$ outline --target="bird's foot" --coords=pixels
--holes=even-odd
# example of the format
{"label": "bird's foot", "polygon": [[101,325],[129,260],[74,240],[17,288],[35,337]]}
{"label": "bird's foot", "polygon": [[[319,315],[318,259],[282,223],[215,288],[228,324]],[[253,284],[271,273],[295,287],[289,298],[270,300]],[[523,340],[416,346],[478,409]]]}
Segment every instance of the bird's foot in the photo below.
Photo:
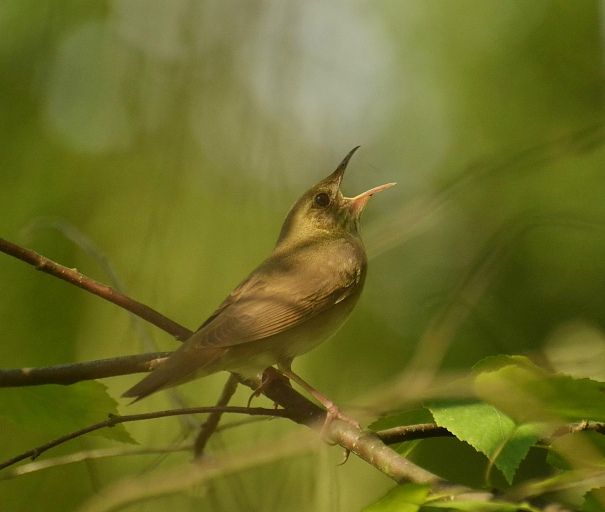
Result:
{"label": "bird's foot", "polygon": [[348,448],[346,450],[345,448],[343,455],[343,459],[337,465],[337,466],[341,466],[345,464],[348,460],[351,452]]}
{"label": "bird's foot", "polygon": [[328,439],[328,431],[331,424],[333,420],[337,419],[348,423],[354,427],[360,429],[362,429],[361,425],[354,419],[344,413],[332,402],[328,398],[323,397],[322,403],[326,409],[326,417],[321,431],[321,435],[323,439]]}
{"label": "bird's foot", "polygon": [[[346,422],[359,429],[362,429],[361,425],[356,420],[345,414],[336,406],[331,401],[327,400],[328,403],[323,403],[326,408],[326,419],[324,422],[321,432],[322,439],[329,444],[333,445],[337,444],[330,440],[328,433],[330,424],[335,418]],[[336,465],[340,466],[345,464],[348,460],[351,452],[348,448],[344,450],[343,459]]]}
{"label": "bird's foot", "polygon": [[[290,382],[288,378],[274,368],[270,367],[263,372],[262,379],[262,383],[254,391],[249,398],[247,403],[247,407],[250,408],[252,400],[259,397],[269,386],[273,381],[277,380],[281,380],[288,385],[290,385]],[[274,408],[277,408],[278,404],[274,402]]]}
{"label": "bird's foot", "polygon": [[361,425],[357,421],[345,414],[329,399],[324,395],[315,389],[298,375],[292,371],[289,365],[282,364],[278,364],[279,372],[271,368],[275,373],[280,373],[299,385],[319,401],[323,405],[326,410],[326,417],[321,431],[321,435],[324,440],[328,440],[327,434],[331,423],[336,419],[344,421],[356,428],[362,429]]}

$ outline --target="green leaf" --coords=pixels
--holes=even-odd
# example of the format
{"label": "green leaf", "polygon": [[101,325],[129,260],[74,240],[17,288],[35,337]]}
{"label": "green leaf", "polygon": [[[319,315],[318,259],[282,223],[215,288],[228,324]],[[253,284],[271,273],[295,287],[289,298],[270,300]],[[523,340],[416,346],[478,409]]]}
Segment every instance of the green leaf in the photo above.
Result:
{"label": "green leaf", "polygon": [[550,449],[547,457],[547,462],[558,469],[568,470],[574,468],[581,468],[587,472],[592,470],[595,473],[602,473],[605,468],[605,436],[599,433],[592,431],[583,431],[573,434],[565,435],[557,439],[550,445]]}
{"label": "green leaf", "polygon": [[426,404],[430,409],[437,424],[448,429],[459,439],[466,442],[478,451],[484,453],[488,458],[503,474],[508,482],[512,482],[516,470],[532,445],[540,438],[543,426],[535,424],[517,424],[509,417],[491,405],[473,400],[459,400],[457,401],[433,401]]}
{"label": "green leaf", "polygon": [[473,373],[476,375],[483,373],[496,371],[508,366],[524,367],[530,370],[533,370],[537,372],[542,372],[545,376],[547,373],[536,365],[528,358],[524,356],[512,355],[514,356],[506,355],[498,355],[484,358],[478,362],[473,366]]}
{"label": "green leaf", "polygon": [[533,365],[514,363],[496,370],[478,374],[475,379],[475,387],[477,396],[500,409],[520,423],[531,422],[546,422],[557,424],[587,420],[596,421],[605,421],[605,383],[592,380],[587,378],[577,379],[564,375],[551,374]]}
{"label": "green leaf", "polygon": [[605,488],[600,488],[587,493],[584,497],[584,502],[582,508],[581,507],[582,512],[603,512],[603,503],[605,503]]}
{"label": "green leaf", "polygon": [[377,501],[362,510],[362,512],[416,512],[420,510],[420,506],[424,503],[429,493],[429,487],[424,485],[416,484],[404,484],[391,489],[388,493]]}
{"label": "green leaf", "polygon": [[[61,436],[73,431],[107,419],[109,414],[117,414],[117,404],[106,392],[107,387],[97,381],[88,381],[74,384],[69,386],[49,385],[20,388],[6,388],[0,389],[0,416],[14,422],[27,429],[44,432],[50,436]],[[127,443],[135,443],[122,424],[110,428],[106,428],[91,432],[91,434]]]}
{"label": "green leaf", "polygon": [[591,469],[579,468],[573,470],[561,471],[549,477],[531,481],[524,484],[524,491],[528,495],[535,496],[562,491],[565,497],[565,501],[573,506],[575,510],[584,499],[589,491],[599,494],[605,487],[605,473],[601,470],[595,471]]}
{"label": "green leaf", "polygon": [[461,500],[459,501],[448,499],[449,500],[433,502],[428,506],[422,508],[427,511],[431,508],[439,508],[443,509],[467,511],[471,512],[475,511],[480,512],[516,512],[520,511],[531,512],[540,512],[540,509],[535,508],[528,505],[520,504],[476,501],[468,500]]}
{"label": "green leaf", "polygon": [[[477,398],[435,401],[425,404],[430,409],[437,424],[448,429],[459,439],[466,442],[485,455],[503,474],[510,484],[517,468],[531,447],[538,439],[548,436],[563,423],[586,420],[605,421],[605,384],[591,379],[577,379],[564,375],[553,374],[538,367],[527,358],[520,356],[497,356],[488,358],[475,365],[472,375],[451,385],[452,389],[466,389],[470,383]],[[560,466],[560,460],[553,454],[550,462]]]}

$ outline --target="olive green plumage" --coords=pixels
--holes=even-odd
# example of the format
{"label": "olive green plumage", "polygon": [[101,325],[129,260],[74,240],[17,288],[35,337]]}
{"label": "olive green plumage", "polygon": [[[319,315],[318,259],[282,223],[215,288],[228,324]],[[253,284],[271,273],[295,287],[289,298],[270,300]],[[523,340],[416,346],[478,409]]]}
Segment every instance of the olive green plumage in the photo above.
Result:
{"label": "olive green plumage", "polygon": [[271,253],[231,294],[188,340],[150,374],[122,396],[140,399],[156,391],[223,370],[251,377],[262,373],[266,368],[275,364],[288,369],[296,356],[304,354],[332,336],[342,325],[353,309],[361,293],[366,275],[367,259],[360,235],[359,218],[370,196],[392,185],[384,185],[353,198],[344,198],[339,190],[342,177],[355,148],[345,158],[335,172],[308,190],[291,208],[285,220],[276,245]]}

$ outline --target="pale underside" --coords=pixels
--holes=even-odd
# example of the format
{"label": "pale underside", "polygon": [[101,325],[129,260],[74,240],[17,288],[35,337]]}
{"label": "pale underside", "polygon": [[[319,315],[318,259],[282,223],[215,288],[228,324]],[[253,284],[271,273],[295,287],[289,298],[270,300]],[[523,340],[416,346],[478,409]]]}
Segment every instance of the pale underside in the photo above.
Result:
{"label": "pale underside", "polygon": [[365,253],[359,239],[353,236],[324,238],[320,242],[307,240],[293,251],[291,246],[285,251],[277,248],[262,264],[249,275],[190,338],[162,364],[124,395],[141,398],[158,390],[224,370],[250,377],[260,374],[269,366],[279,364],[289,367],[293,358],[307,352],[328,339],[340,328],[355,306],[362,289],[366,270]]}

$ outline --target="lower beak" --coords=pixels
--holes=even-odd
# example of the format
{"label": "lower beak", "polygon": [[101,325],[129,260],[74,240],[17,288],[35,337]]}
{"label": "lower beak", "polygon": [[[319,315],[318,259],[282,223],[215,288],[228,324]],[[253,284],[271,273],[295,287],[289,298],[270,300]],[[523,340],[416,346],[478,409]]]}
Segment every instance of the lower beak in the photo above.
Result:
{"label": "lower beak", "polygon": [[349,198],[350,204],[350,209],[352,213],[357,214],[362,212],[369,199],[371,196],[388,188],[389,188],[397,183],[389,183],[384,185],[373,188],[353,198]]}

